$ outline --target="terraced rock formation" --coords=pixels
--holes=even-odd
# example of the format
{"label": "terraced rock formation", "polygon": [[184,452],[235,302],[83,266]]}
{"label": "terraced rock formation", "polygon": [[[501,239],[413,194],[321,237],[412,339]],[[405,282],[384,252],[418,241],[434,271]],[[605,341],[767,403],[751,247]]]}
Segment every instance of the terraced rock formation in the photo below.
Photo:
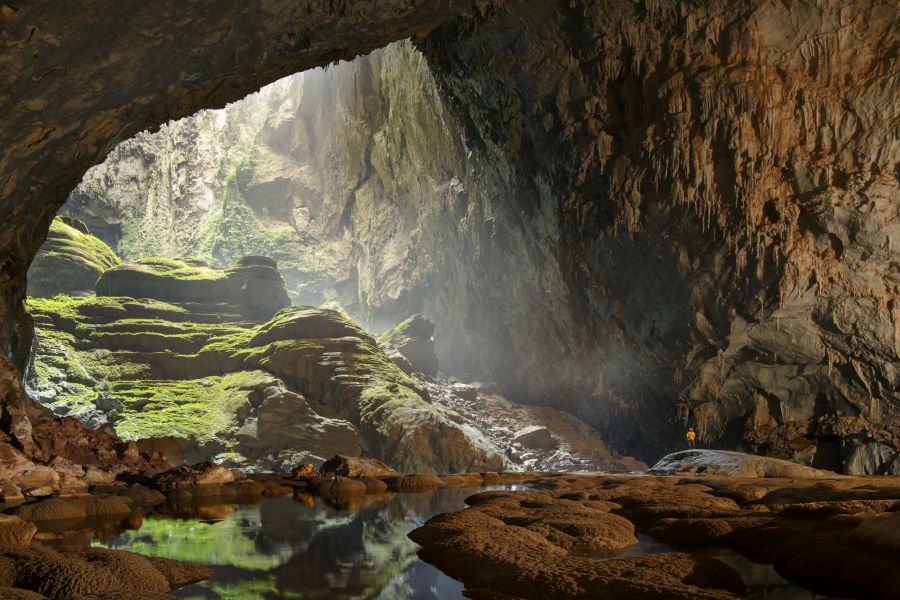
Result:
{"label": "terraced rock formation", "polygon": [[196,260],[145,259],[106,270],[97,284],[97,296],[81,298],[62,296],[29,299],[29,310],[35,319],[38,345],[32,384],[36,396],[58,415],[72,415],[94,428],[112,424],[119,435],[145,449],[162,450],[194,462],[213,456],[237,465],[291,470],[299,462],[320,462],[335,454],[379,456],[400,470],[428,472],[502,467],[502,458],[476,432],[458,427],[441,408],[431,403],[426,390],[397,367],[370,335],[337,311],[307,307],[284,308],[289,302],[281,278],[272,261],[249,257],[230,269],[214,269]]}
{"label": "terraced rock formation", "polygon": [[93,294],[98,278],[107,270],[119,264],[120,260],[114,251],[101,240],[93,235],[82,221],[66,216],[53,219],[47,239],[36,256],[29,273],[29,292],[32,296],[43,297],[51,297],[58,294],[81,295]]}
{"label": "terraced rock formation", "polygon": [[[529,491],[488,491],[466,498],[466,510],[436,516],[409,536],[423,546],[418,555],[464,583],[470,597],[567,598],[627,597],[636,599],[699,598],[734,600],[747,597],[747,585],[730,563],[742,552],[818,594],[888,599],[900,592],[896,575],[898,564],[897,508],[900,501],[900,479],[893,477],[841,477],[833,474],[801,479],[725,476],[720,475],[684,477],[624,476],[537,476],[526,481]],[[650,554],[637,549],[639,532],[665,544]],[[747,461],[766,462],[764,458],[746,456]]]}

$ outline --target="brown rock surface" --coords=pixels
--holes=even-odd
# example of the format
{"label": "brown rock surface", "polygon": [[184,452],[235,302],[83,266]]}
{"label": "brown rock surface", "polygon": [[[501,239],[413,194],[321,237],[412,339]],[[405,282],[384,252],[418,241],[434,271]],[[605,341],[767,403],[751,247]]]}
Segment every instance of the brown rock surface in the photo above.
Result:
{"label": "brown rock surface", "polygon": [[0,584],[35,592],[51,600],[73,600],[94,596],[106,598],[123,597],[141,598],[147,595],[165,596],[172,586],[170,582],[197,581],[209,576],[208,569],[165,560],[155,561],[134,553],[96,548],[62,548],[55,550],[43,547],[15,548],[6,546],[0,549]]}
{"label": "brown rock surface", "polygon": [[[739,597],[744,593],[738,575],[716,560],[667,551],[657,554],[617,557],[604,561],[599,557],[618,554],[634,542],[635,527],[675,546],[733,548],[767,562],[797,580],[837,595],[887,598],[900,563],[900,528],[894,526],[895,514],[873,514],[881,502],[900,500],[897,478],[830,477],[814,479],[692,478],[641,476],[591,476],[563,475],[533,477],[530,491],[490,491],[468,497],[466,510],[437,516],[409,536],[423,547],[419,555],[464,582],[472,597],[501,597],[544,598],[548,594],[559,598],[622,597],[634,598]],[[797,510],[815,503],[838,506],[841,511]],[[769,491],[758,493],[761,483]]]}
{"label": "brown rock surface", "polygon": [[340,475],[346,477],[363,478],[361,477],[372,478],[393,477],[399,475],[396,471],[382,462],[373,458],[341,456],[336,456],[326,461],[320,468],[322,476],[333,475]]}

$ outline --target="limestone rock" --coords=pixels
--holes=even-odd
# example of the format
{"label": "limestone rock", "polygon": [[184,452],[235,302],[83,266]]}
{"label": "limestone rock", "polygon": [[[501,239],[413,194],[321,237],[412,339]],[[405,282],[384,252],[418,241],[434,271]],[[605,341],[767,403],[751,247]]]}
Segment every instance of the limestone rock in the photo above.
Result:
{"label": "limestone rock", "polygon": [[417,314],[378,337],[381,342],[394,348],[408,360],[413,371],[422,373],[429,377],[436,377],[438,369],[438,360],[435,353],[433,336],[436,324],[423,315]]}
{"label": "limestone rock", "polygon": [[145,258],[126,264],[122,264],[103,273],[96,285],[96,293],[100,296],[126,296],[176,302],[210,303],[224,303],[253,318],[263,320],[271,317],[279,310],[290,305],[284,283],[277,269],[266,263],[255,260],[238,264],[228,269],[215,269],[196,259],[175,259]]}
{"label": "limestone rock", "polygon": [[0,546],[28,546],[37,530],[37,528],[33,523],[27,522],[16,516],[5,514],[0,514]]}
{"label": "limestone rock", "polygon": [[833,474],[787,461],[735,452],[716,450],[688,450],[671,454],[664,457],[651,468],[649,473],[654,474],[689,475],[715,475],[719,476],[793,478],[819,478],[833,476]]}
{"label": "limestone rock", "polygon": [[196,486],[220,486],[233,482],[235,477],[232,471],[212,462],[207,461],[196,465],[184,465],[158,475],[154,481],[155,485],[164,491],[169,491],[184,487],[189,488]]}
{"label": "limestone rock", "polygon": [[47,239],[36,256],[29,272],[28,294],[35,296],[51,297],[58,294],[86,295],[92,293],[100,275],[120,262],[118,256],[101,240],[91,235],[84,223],[72,217],[56,217],[51,225]]}
{"label": "limestone rock", "polygon": [[532,426],[519,431],[513,436],[512,441],[521,445],[527,448],[541,450],[553,450],[558,447],[558,443],[551,433],[546,427],[538,426]]}
{"label": "limestone rock", "polygon": [[304,463],[295,468],[291,473],[291,476],[296,479],[308,479],[320,477],[322,475],[314,465],[308,463]]}
{"label": "limestone rock", "polygon": [[363,478],[376,478],[393,477],[399,475],[396,471],[377,459],[364,457],[342,456],[336,455],[325,462],[320,468],[322,475],[338,475],[346,477]]}

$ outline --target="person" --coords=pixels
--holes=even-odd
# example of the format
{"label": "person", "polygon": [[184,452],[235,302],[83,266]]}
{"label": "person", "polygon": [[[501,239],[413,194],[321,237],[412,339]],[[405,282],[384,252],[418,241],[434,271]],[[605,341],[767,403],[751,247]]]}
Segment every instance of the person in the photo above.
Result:
{"label": "person", "polygon": [[686,440],[687,438],[688,445],[691,449],[695,448],[696,434],[693,428],[691,426],[686,435]]}

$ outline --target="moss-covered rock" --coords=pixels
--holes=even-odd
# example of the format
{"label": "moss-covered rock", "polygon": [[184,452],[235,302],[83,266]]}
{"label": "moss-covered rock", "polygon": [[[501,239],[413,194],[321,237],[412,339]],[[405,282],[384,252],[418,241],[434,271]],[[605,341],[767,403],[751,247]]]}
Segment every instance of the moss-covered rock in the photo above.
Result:
{"label": "moss-covered rock", "polygon": [[430,377],[436,377],[438,370],[438,359],[435,353],[433,337],[436,325],[424,315],[417,314],[379,336],[379,342],[387,346],[388,350],[395,349],[408,361],[412,370],[426,375]]}
{"label": "moss-covered rock", "polygon": [[267,319],[280,309],[289,306],[290,302],[284,282],[273,261],[252,256],[227,269],[212,268],[202,261],[194,259],[147,258],[118,266],[103,273],[96,285],[96,294],[102,296],[128,296],[183,303],[222,303],[233,306],[235,310],[249,317],[260,319]]}
{"label": "moss-covered rock", "polygon": [[111,248],[97,237],[93,236],[83,222],[71,217],[57,217],[52,222],[47,239],[36,256],[28,274],[28,291],[31,296],[48,297],[63,293],[75,295],[93,293],[96,281],[104,272],[120,263],[119,258]]}
{"label": "moss-covered rock", "polygon": [[[29,298],[28,307],[36,322],[38,350],[30,380],[36,396],[58,414],[72,415],[96,427],[110,422],[126,441],[153,438],[179,444],[186,459],[194,461],[214,456],[235,456],[234,464],[253,464],[267,468],[292,468],[297,462],[319,462],[335,454],[357,456],[365,452],[402,471],[499,468],[503,460],[475,435],[454,423],[441,407],[431,403],[427,392],[384,353],[376,340],[345,315],[333,310],[302,307],[281,310],[266,322],[248,321],[229,304],[179,302],[111,296],[82,297]],[[205,266],[181,261],[177,269],[206,282]]]}

